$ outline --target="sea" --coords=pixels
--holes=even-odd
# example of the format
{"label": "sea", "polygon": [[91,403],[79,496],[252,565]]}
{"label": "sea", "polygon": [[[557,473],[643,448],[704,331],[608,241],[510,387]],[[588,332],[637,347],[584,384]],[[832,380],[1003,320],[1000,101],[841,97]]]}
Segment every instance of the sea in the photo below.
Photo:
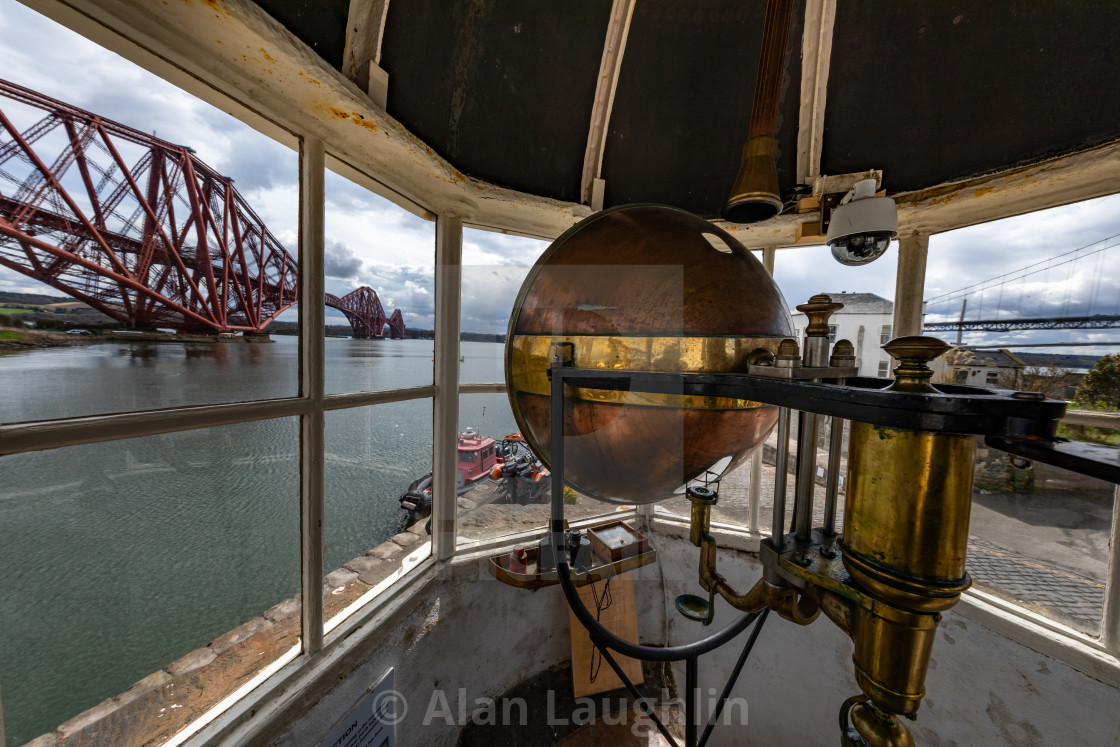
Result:
{"label": "sea", "polygon": [[[0,705],[7,745],[23,744],[299,592],[299,418],[284,418],[0,457]],[[101,343],[0,354],[0,423],[295,396],[298,386],[297,338],[276,335],[271,343]],[[325,570],[329,573],[405,528],[407,516],[396,500],[412,481],[431,470],[432,402],[426,399],[326,412]],[[326,392],[379,391],[433,383],[433,343],[429,340],[326,339]],[[461,397],[459,423],[497,438],[517,430],[505,394],[474,394]],[[460,370],[463,383],[503,381],[501,343],[462,342]]]}

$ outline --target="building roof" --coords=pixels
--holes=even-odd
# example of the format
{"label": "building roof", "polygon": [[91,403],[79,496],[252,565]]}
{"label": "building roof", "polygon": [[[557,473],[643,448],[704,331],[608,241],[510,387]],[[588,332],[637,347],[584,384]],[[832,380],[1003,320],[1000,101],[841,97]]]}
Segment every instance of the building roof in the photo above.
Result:
{"label": "building roof", "polygon": [[[893,302],[873,293],[845,292],[825,292],[833,301],[844,304],[844,308],[836,312],[835,315],[850,314],[893,314]],[[796,316],[804,316],[802,312],[790,310]]]}
{"label": "building roof", "polygon": [[986,367],[1009,368],[1021,368],[1025,366],[1024,361],[1006,349],[992,350],[973,350],[963,347],[952,349],[946,358],[950,365],[960,367]]}

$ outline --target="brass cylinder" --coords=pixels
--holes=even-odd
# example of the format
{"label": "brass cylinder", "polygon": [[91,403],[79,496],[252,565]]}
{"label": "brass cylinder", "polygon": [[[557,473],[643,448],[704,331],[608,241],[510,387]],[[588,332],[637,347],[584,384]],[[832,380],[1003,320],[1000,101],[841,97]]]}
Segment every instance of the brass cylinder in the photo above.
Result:
{"label": "brass cylinder", "polygon": [[974,447],[968,436],[904,430],[853,422],[850,429],[849,466],[842,545],[845,565],[855,582],[878,598],[905,610],[933,612],[949,609],[970,583],[965,567],[971,500]]}
{"label": "brass cylinder", "polygon": [[925,692],[924,681],[940,616],[894,610],[885,615],[858,614],[854,617],[852,635],[854,647],[853,656],[857,682],[863,692],[881,709],[890,713],[906,716],[916,715]]}

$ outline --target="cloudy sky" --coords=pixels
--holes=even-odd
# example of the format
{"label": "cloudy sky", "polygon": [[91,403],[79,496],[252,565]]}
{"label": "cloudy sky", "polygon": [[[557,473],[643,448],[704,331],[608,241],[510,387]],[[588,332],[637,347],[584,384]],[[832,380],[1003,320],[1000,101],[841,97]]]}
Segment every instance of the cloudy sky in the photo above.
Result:
{"label": "cloudy sky", "polygon": [[[10,0],[0,0],[0,77],[194,149],[204,162],[235,179],[237,188],[280,241],[294,253],[297,227],[297,156],[293,151],[130,63]],[[327,175],[326,260],[327,291],[340,295],[364,284],[375,288],[388,312],[401,308],[408,326],[431,329],[433,312],[434,225],[402,210],[338,175]],[[925,294],[928,300],[1084,246],[1083,254],[1120,242],[1120,196],[1114,196],[931,237]],[[1115,312],[1120,295],[1120,251],[1107,249],[1078,262],[1037,272],[1022,282],[975,292],[968,296],[969,315],[983,307],[984,317],[1016,315],[1041,317]],[[464,244],[463,328],[470,331],[504,332],[514,297],[526,272],[547,243],[468,229]],[[894,245],[884,257],[867,266],[852,269],[835,263],[826,247],[808,247],[779,251],[775,275],[790,305],[821,291],[870,292],[892,298],[898,250]],[[966,343],[1120,340],[1120,330],[1085,332],[1061,330],[998,336],[966,333]],[[0,290],[59,293],[13,271],[0,267]],[[955,297],[928,306],[930,314],[958,315],[962,299]],[[343,323],[342,316],[328,308],[328,323]],[[1115,348],[1086,349],[1104,354]]]}

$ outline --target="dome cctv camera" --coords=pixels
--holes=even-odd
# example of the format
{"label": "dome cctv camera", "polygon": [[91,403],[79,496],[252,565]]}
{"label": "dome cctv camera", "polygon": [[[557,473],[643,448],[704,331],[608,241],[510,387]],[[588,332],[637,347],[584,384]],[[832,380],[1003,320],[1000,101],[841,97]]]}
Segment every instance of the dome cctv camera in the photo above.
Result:
{"label": "dome cctv camera", "polygon": [[876,179],[867,179],[857,182],[832,212],[826,235],[826,243],[831,247],[833,255],[840,264],[855,266],[869,263],[882,255],[898,232],[897,208],[891,198],[875,196]]}

